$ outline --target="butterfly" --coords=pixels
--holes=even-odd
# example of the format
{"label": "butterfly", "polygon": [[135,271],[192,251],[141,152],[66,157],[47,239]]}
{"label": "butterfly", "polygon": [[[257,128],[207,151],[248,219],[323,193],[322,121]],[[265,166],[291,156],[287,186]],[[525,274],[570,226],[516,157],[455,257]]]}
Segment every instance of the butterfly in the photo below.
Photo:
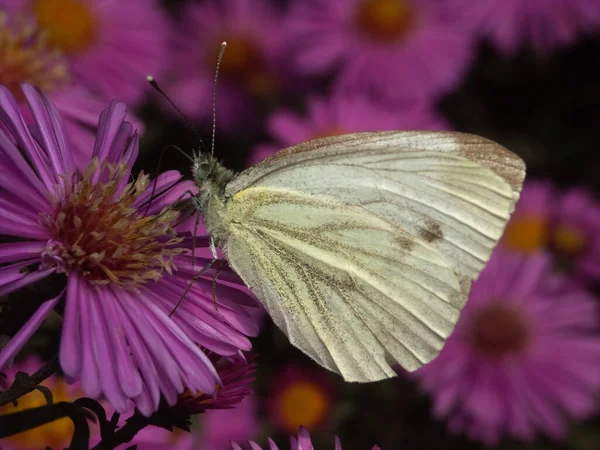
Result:
{"label": "butterfly", "polygon": [[391,132],[350,134],[314,140],[282,150],[236,175],[218,162],[211,154],[195,154],[192,170],[199,191],[193,201],[214,244],[220,248],[225,258],[262,304],[290,342],[322,366],[343,376],[346,381],[371,382],[395,376],[395,364],[411,371],[430,361],[439,353],[457,321],[466,302],[472,281],[477,278],[502,234],[519,195],[525,175],[524,161],[498,144],[478,136],[449,132]]}

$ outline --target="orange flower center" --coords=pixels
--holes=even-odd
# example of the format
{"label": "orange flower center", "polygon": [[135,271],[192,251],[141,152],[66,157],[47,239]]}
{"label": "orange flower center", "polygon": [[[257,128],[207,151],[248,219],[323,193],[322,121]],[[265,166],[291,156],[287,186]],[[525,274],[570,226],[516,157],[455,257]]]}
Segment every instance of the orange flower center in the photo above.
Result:
{"label": "orange flower center", "polygon": [[[261,47],[253,38],[240,35],[233,35],[224,39],[227,43],[227,47],[220,65],[220,76],[234,83],[242,85],[251,94],[262,97],[273,93],[276,88],[276,80],[269,71],[266,65]],[[214,46],[214,51],[209,53],[209,59],[207,63],[210,68],[216,68],[216,64],[218,51],[223,40],[219,40]]]}
{"label": "orange flower center", "polygon": [[330,402],[327,395],[320,386],[307,382],[297,382],[287,387],[280,395],[278,402],[278,410],[280,419],[287,431],[295,432],[301,424],[310,429],[318,425],[324,418],[330,407]]}
{"label": "orange flower center", "polygon": [[67,61],[59,51],[51,49],[48,44],[47,36],[37,28],[35,24],[22,17],[14,17],[9,20],[8,15],[0,10],[0,85],[5,85],[18,100],[24,99],[19,84],[26,82],[38,87],[47,94],[66,85],[70,82],[70,78]]}
{"label": "orange flower center", "polygon": [[358,9],[355,20],[358,29],[373,39],[379,41],[396,41],[402,39],[409,32],[413,25],[415,20],[415,11],[409,0],[363,0]]}
{"label": "orange flower center", "polygon": [[523,350],[529,342],[529,331],[527,325],[522,318],[518,311],[511,307],[500,303],[496,303],[489,306],[478,313],[473,321],[470,339],[472,347],[484,354],[495,357],[517,353]]}
{"label": "orange flower center", "polygon": [[502,238],[502,243],[511,249],[523,253],[534,253],[541,250],[547,245],[548,237],[548,226],[546,220],[540,217],[530,216],[522,215],[524,216],[514,216],[508,223]]}
{"label": "orange flower center", "polygon": [[[146,192],[150,179],[142,174],[119,193],[119,189],[127,180],[129,173],[126,164],[114,165],[105,163],[101,165],[94,158],[82,179],[73,183],[66,182],[66,193],[59,196],[54,214],[44,219],[54,237],[48,243],[43,255],[44,265],[57,267],[59,272],[76,271],[94,285],[111,283],[128,288],[133,288],[148,281],[160,279],[164,271],[170,273],[175,268],[173,258],[186,250],[175,248],[181,239],[176,237],[172,227],[179,213],[168,209],[155,216],[144,216],[132,206],[141,193]],[[108,181],[95,181],[98,167],[108,176]]]}
{"label": "orange flower center", "polygon": [[48,32],[52,43],[66,52],[77,52],[87,49],[95,40],[98,26],[96,18],[93,12],[86,2],[81,0],[34,0],[32,6],[32,10],[37,19],[40,26]]}
{"label": "orange flower center", "polygon": [[[51,448],[55,449],[68,447],[74,431],[73,422],[68,418],[62,418],[49,423],[23,432],[10,437],[6,439],[5,443],[15,448],[22,449],[40,449]],[[42,393],[36,390],[19,398],[16,407],[11,404],[0,407],[0,414],[7,414],[19,412],[28,409],[42,406],[47,403]],[[47,381],[43,383],[47,387],[51,388],[54,402],[66,401],[71,402],[75,400],[80,396],[76,393],[69,393],[63,378],[56,378],[54,384]]]}
{"label": "orange flower center", "polygon": [[559,255],[571,258],[581,255],[585,250],[587,243],[587,237],[582,231],[574,227],[566,225],[558,225],[552,229],[551,243],[553,251]]}
{"label": "orange flower center", "polygon": [[329,137],[334,136],[338,136],[343,135],[349,133],[341,128],[337,128],[333,127],[331,128],[325,129],[325,128],[316,132],[312,138],[313,139],[317,139]]}

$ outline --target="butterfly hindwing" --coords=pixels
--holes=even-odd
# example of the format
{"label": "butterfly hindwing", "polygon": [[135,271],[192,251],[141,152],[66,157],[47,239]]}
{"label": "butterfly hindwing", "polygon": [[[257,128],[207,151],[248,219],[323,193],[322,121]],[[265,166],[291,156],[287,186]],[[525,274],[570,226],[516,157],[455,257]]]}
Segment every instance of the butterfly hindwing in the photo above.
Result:
{"label": "butterfly hindwing", "polygon": [[436,356],[453,327],[464,299],[450,261],[446,259],[434,248],[360,208],[323,198],[288,191],[265,188],[249,188],[232,197],[228,206],[230,217],[244,217],[243,221],[231,224],[226,250],[230,263],[262,302],[276,323],[295,345],[322,365],[341,374],[349,381],[373,381],[394,376],[391,365],[400,364],[411,371]]}

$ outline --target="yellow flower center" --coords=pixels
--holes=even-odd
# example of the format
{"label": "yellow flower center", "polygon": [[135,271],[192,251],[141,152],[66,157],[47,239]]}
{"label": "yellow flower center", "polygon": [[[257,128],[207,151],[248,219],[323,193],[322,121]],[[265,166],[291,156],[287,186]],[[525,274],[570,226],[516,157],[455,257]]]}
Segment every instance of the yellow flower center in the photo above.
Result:
{"label": "yellow flower center", "polygon": [[470,339],[472,347],[484,354],[495,357],[518,353],[526,347],[529,341],[529,331],[525,322],[517,310],[507,305],[499,303],[494,303],[485,308],[476,315],[472,324]]}
{"label": "yellow flower center", "polygon": [[258,96],[267,96],[275,91],[277,81],[269,71],[265,62],[262,50],[259,44],[251,37],[239,35],[232,35],[215,43],[213,52],[209,52],[208,66],[212,69],[216,68],[217,55],[221,44],[224,39],[227,43],[227,47],[220,65],[220,76],[234,83],[242,85],[249,93]]}
{"label": "yellow flower center", "polygon": [[552,229],[551,244],[554,252],[560,255],[568,257],[576,257],[583,253],[586,247],[587,239],[584,233],[577,228],[566,225],[558,225]]}
{"label": "yellow flower center", "polygon": [[415,18],[415,12],[410,0],[363,0],[358,9],[355,19],[356,27],[371,38],[378,41],[396,41],[406,36],[414,24]]}
{"label": "yellow flower center", "polygon": [[98,25],[94,13],[89,6],[86,1],[78,0],[34,0],[32,6],[32,10],[37,19],[40,26],[48,32],[52,43],[66,52],[78,52],[86,49],[95,41]]}
{"label": "yellow flower center", "polygon": [[306,382],[297,382],[287,387],[280,395],[277,405],[279,415],[286,429],[291,432],[296,431],[301,424],[310,429],[318,425],[324,418],[330,406],[330,402],[322,387],[312,383]]}
{"label": "yellow flower center", "polygon": [[[143,216],[140,211],[132,206],[141,193],[145,192],[149,183],[149,177],[142,174],[133,182],[128,184],[119,195],[119,189],[127,180],[129,173],[126,164],[112,165],[104,162],[101,166],[96,159],[91,163],[82,179],[73,183],[66,182],[66,193],[59,196],[54,214],[44,218],[53,236],[49,242],[43,256],[44,265],[57,267],[59,272],[77,272],[93,284],[106,284],[111,283],[128,288],[133,288],[150,280],[159,280],[165,270],[169,273],[175,268],[173,258],[186,250],[174,247],[182,240],[176,237],[172,227],[179,213],[173,210],[166,210],[155,216]],[[95,181],[94,174],[99,166],[108,177],[108,181]]]}
{"label": "yellow flower center", "polygon": [[[5,440],[6,444],[14,448],[23,449],[42,449],[51,448],[55,449],[68,447],[74,431],[73,422],[68,418],[62,418],[44,425],[28,430],[10,437]],[[42,393],[36,390],[19,398],[16,407],[11,404],[0,407],[0,414],[7,414],[19,412],[28,409],[45,405],[46,401]],[[77,399],[81,393],[69,393],[66,384],[62,378],[56,378],[54,383],[48,380],[42,384],[51,389],[54,402],[66,401],[71,402]]]}
{"label": "yellow flower center", "polygon": [[534,253],[541,250],[547,245],[548,237],[548,226],[546,220],[540,217],[521,215],[523,216],[514,216],[508,223],[502,238],[502,244],[511,249],[523,253]]}
{"label": "yellow flower center", "polygon": [[38,87],[47,94],[68,84],[70,80],[67,62],[60,51],[51,49],[48,43],[47,36],[37,28],[35,24],[22,17],[13,17],[9,19],[6,13],[0,11],[0,85],[5,85],[18,100],[24,99],[19,84],[26,82]]}

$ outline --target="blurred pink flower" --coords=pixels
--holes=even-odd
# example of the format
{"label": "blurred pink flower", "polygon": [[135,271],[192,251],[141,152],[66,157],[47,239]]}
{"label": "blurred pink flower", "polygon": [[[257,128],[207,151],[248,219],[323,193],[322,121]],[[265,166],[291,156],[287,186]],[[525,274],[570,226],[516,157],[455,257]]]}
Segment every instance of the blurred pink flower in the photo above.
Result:
{"label": "blurred pink flower", "polygon": [[[295,437],[290,437],[290,450],[314,450],[308,430],[304,427],[299,427],[297,440]],[[268,441],[269,445],[268,450],[279,450],[279,448],[269,437]],[[260,446],[254,442],[248,442],[252,450],[263,450]],[[342,450],[341,444],[339,439],[336,435],[335,440],[335,450]],[[242,450],[239,444],[232,442],[232,450]],[[381,450],[378,446],[374,446],[371,450]]]}
{"label": "blurred pink flower", "polygon": [[516,252],[527,254],[543,251],[551,251],[556,263],[556,267],[570,273],[572,277],[583,281],[596,282],[600,281],[600,204],[587,190],[580,188],[572,188],[563,193],[546,181],[529,181],[525,186],[512,218],[508,224],[501,242],[501,246]]}
{"label": "blurred pink flower", "polygon": [[504,433],[522,440],[531,440],[538,431],[556,439],[564,439],[569,418],[585,418],[597,409],[596,396],[600,390],[600,319],[596,298],[559,275],[551,275],[549,258],[542,254],[533,255],[523,261],[523,256],[496,250],[480,277],[474,283],[466,306],[453,333],[438,357],[414,373],[423,387],[433,398],[433,413],[438,418],[446,418],[451,432],[466,432],[470,438],[484,441],[487,445],[495,445]]}
{"label": "blurred pink flower", "polygon": [[259,428],[257,417],[257,408],[252,394],[240,402],[235,408],[218,410],[208,410],[199,417],[199,425],[189,433],[178,430],[173,432],[154,426],[149,426],[145,428],[130,442],[117,447],[117,450],[124,450],[136,444],[138,450],[231,450],[230,441],[235,440],[246,441],[255,437]]}
{"label": "blurred pink flower", "polygon": [[[22,88],[36,125],[28,130],[10,92],[0,85],[0,119],[11,137],[0,129],[0,185],[1,233],[17,239],[0,246],[0,297],[55,274],[66,273],[66,287],[58,296],[43,303],[0,353],[0,371],[15,356],[63,297],[65,308],[60,349],[60,366],[69,380],[81,380],[85,395],[95,398],[104,396],[117,411],[124,412],[134,404],[145,416],[155,412],[161,397],[173,405],[184,390],[213,394],[222,382],[204,349],[229,358],[251,348],[247,335],[255,334],[258,326],[245,309],[255,302],[236,285],[242,282],[229,270],[222,271],[217,288],[217,305],[212,300],[212,270],[196,281],[172,316],[172,311],[198,268],[192,265],[189,234],[176,234],[179,213],[167,207],[194,186],[192,182],[179,182],[181,175],[174,171],[164,173],[152,182],[142,173],[130,183],[131,170],[138,153],[138,137],[125,119],[126,106],[115,101],[100,115],[98,136],[89,164],[83,173],[76,171],[58,112],[51,102],[27,84]],[[198,236],[197,245],[207,247],[207,237]],[[206,258],[196,258],[197,264],[206,264]]]}
{"label": "blurred pink flower", "polygon": [[300,426],[304,426],[309,430],[314,431],[325,426],[330,419],[334,398],[334,390],[335,386],[328,371],[320,368],[308,367],[294,365],[286,367],[272,375],[269,382],[269,391],[267,399],[267,411],[272,422],[282,431],[288,433],[295,433]]}
{"label": "blurred pink flower", "polygon": [[[0,439],[0,447],[4,450],[36,450],[50,448],[65,448],[69,446],[74,430],[73,422],[68,418],[63,418],[42,426],[36,427],[4,439]],[[71,402],[82,396],[79,384],[68,385],[63,377],[56,375],[52,375],[40,384],[52,390],[53,402]],[[42,367],[43,363],[37,356],[30,355],[25,359],[16,363],[11,368],[4,371],[7,376],[6,380],[0,377],[0,391],[7,389],[13,382],[18,371],[24,372],[30,375]],[[10,404],[0,407],[0,415],[9,414],[46,405],[47,401],[41,392],[35,390],[20,397],[17,406]],[[99,442],[99,430],[92,422],[88,422],[90,429],[90,442]]]}
{"label": "blurred pink flower", "polygon": [[[74,161],[78,168],[83,168],[89,161],[95,137],[95,132],[98,122],[98,116],[106,108],[106,102],[101,100],[84,87],[76,83],[69,62],[63,53],[50,45],[44,32],[40,31],[33,18],[25,15],[10,15],[0,8],[0,39],[4,48],[0,55],[0,85],[6,86],[17,99],[22,112],[28,124],[32,123],[32,117],[27,108],[20,87],[21,83],[29,83],[43,90],[55,104],[62,116],[72,146]],[[140,132],[143,130],[143,124],[134,119],[132,121]]]}
{"label": "blurred pink flower", "polygon": [[169,94],[180,108],[193,119],[209,122],[212,116],[212,93],[218,53],[221,42],[226,41],[228,45],[221,63],[218,88],[217,121],[222,127],[230,129],[253,118],[254,100],[277,96],[281,81],[278,75],[278,50],[282,41],[279,16],[275,8],[267,0],[208,0],[200,4],[190,3],[181,13],[179,22],[175,25],[169,69],[171,85],[168,90]]}
{"label": "blurred pink flower", "polygon": [[279,110],[271,115],[267,123],[267,129],[277,144],[265,144],[257,146],[250,156],[250,164],[254,164],[269,155],[285,147],[301,143],[313,139],[329,136],[368,131],[407,130],[447,130],[449,125],[424,102],[411,102],[400,104],[396,106],[386,106],[363,95],[348,95],[337,90],[327,98],[315,97],[308,98],[307,111],[303,116],[287,110]]}
{"label": "blurred pink flower", "polygon": [[395,101],[409,98],[428,99],[448,92],[459,84],[472,56],[473,45],[469,35],[442,16],[434,2],[427,0],[307,0],[295,2],[288,15],[286,49],[292,59],[294,69],[303,74],[330,74],[336,70],[342,87],[373,94],[385,101]]}
{"label": "blurred pink flower", "polygon": [[110,100],[117,98],[133,107],[150,91],[145,79],[148,74],[160,74],[164,69],[167,50],[168,22],[155,0],[46,0],[0,0],[0,7],[12,14],[22,13],[34,17],[39,25],[47,35],[48,41],[52,46],[63,51],[69,62],[70,70],[76,83],[80,83],[93,92],[101,94],[104,99]]}
{"label": "blurred pink flower", "polygon": [[490,41],[501,51],[507,54],[511,54],[528,45],[538,51],[548,51],[573,44],[578,37],[586,32],[597,32],[600,25],[600,6],[598,0],[477,0],[439,0],[458,21],[465,30],[472,30]]}

